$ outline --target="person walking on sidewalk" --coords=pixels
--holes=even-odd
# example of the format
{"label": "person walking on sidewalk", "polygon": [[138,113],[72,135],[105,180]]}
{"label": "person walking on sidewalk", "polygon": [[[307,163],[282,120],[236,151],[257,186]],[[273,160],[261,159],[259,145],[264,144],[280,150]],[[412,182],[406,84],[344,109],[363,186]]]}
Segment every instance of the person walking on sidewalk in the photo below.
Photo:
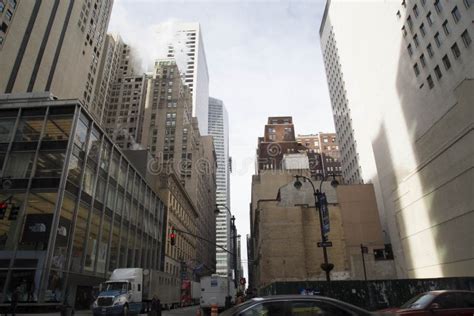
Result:
{"label": "person walking on sidewalk", "polygon": [[15,316],[16,314],[16,310],[18,303],[19,299],[20,291],[19,287],[16,287],[13,292],[12,294],[11,301],[11,312],[12,316]]}
{"label": "person walking on sidewalk", "polygon": [[152,300],[151,305],[151,311],[150,316],[160,316],[162,315],[161,306],[161,302],[159,298],[155,295]]}

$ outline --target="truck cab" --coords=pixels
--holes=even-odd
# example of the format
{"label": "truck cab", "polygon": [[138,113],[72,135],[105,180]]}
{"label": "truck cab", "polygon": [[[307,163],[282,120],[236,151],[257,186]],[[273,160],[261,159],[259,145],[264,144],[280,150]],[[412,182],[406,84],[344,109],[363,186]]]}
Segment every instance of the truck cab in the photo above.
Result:
{"label": "truck cab", "polygon": [[142,308],[142,300],[143,276],[142,269],[116,269],[112,274],[109,281],[105,282],[96,300],[94,301],[92,309],[95,316],[102,315],[127,315],[136,314],[140,312]]}

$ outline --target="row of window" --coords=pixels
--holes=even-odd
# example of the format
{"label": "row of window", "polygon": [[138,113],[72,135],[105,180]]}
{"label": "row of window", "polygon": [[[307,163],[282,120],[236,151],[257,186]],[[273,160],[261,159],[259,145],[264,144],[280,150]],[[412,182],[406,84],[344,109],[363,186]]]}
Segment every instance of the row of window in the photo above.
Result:
{"label": "row of window", "polygon": [[[452,15],[455,23],[458,23],[461,17],[459,10],[456,5],[452,12]],[[442,26],[445,36],[447,36],[451,33],[449,25],[447,19],[443,22]],[[436,32],[434,36],[434,40],[439,48],[442,44],[442,40],[440,32]],[[413,37],[413,43],[415,47],[418,47],[420,44],[417,32],[416,32]],[[426,33],[424,22],[420,26],[420,33],[422,37],[425,37]],[[434,53],[431,44],[427,45],[427,50],[431,58]],[[408,15],[407,22],[409,27],[412,32],[413,29],[413,25],[411,21],[411,17]],[[411,42],[407,47],[408,52],[411,57],[413,54],[413,50]],[[403,26],[402,29],[404,37],[408,34],[407,33],[405,26]],[[430,27],[433,23],[431,18],[429,18],[428,21]],[[431,17],[429,14],[426,18]]]}
{"label": "row of window", "polygon": [[[461,36],[463,42],[466,48],[468,48],[472,42],[471,37],[466,29]],[[459,59],[461,52],[456,42],[451,46],[451,51],[455,59]],[[445,54],[442,59],[445,70],[449,70],[452,66],[449,56]],[[440,80],[442,76],[441,68],[437,65],[434,69],[434,72],[438,80]],[[431,90],[434,86],[434,82],[430,74],[427,78],[428,85]],[[419,63],[415,63],[413,67],[415,75],[418,76],[420,75],[420,70],[418,64]],[[423,53],[420,57],[420,63],[423,68],[426,66],[426,61]],[[430,51],[428,56],[433,57],[433,51],[430,55]]]}

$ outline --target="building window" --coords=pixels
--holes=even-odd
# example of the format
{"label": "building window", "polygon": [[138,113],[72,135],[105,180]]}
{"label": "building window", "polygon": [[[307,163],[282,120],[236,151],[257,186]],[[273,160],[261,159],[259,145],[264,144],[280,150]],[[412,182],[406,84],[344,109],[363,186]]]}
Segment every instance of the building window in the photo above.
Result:
{"label": "building window", "polygon": [[439,32],[437,32],[434,37],[436,43],[438,47],[440,47],[442,42],[441,41],[440,35]]}
{"label": "building window", "polygon": [[456,59],[460,57],[461,53],[457,44],[458,43],[454,43],[451,47],[451,50],[453,54]]}
{"label": "building window", "polygon": [[442,9],[442,8],[441,4],[439,0],[435,0],[434,5],[436,10],[438,14],[441,13]]}
{"label": "building window", "polygon": [[416,48],[417,47],[419,46],[419,43],[417,34],[415,34],[413,38],[413,40]]}
{"label": "building window", "polygon": [[423,37],[424,37],[426,33],[425,28],[423,22],[420,26],[420,32]]}
{"label": "building window", "polygon": [[431,76],[431,75],[427,77],[427,80],[429,88],[432,89],[434,86],[434,82]]}
{"label": "building window", "polygon": [[419,15],[419,13],[417,5],[416,4],[413,8],[413,10],[415,18],[417,18]]}
{"label": "building window", "polygon": [[5,7],[4,3],[0,1],[0,12],[1,14],[4,10],[4,6]]}
{"label": "building window", "polygon": [[432,46],[433,45],[429,44],[426,49],[427,49],[429,57],[432,58],[434,56],[434,52],[432,48]]}
{"label": "building window", "polygon": [[406,37],[407,33],[405,26],[403,26],[402,29],[402,33],[404,37]]}
{"label": "building window", "polygon": [[402,5],[405,9],[406,7],[406,0],[402,0]]}
{"label": "building window", "polygon": [[4,40],[2,36],[0,36],[0,45],[2,45]]}
{"label": "building window", "polygon": [[17,2],[16,0],[9,0],[10,5],[14,10],[16,8]]}
{"label": "building window", "polygon": [[413,67],[416,77],[417,76],[420,74],[419,68],[417,63],[415,63]]}
{"label": "building window", "polygon": [[411,30],[412,30],[413,24],[410,14],[407,19],[407,23],[410,29]]}
{"label": "building window", "polygon": [[428,25],[431,26],[433,24],[432,15],[431,17],[431,12],[429,12],[426,17],[427,21],[428,21]]}
{"label": "building window", "polygon": [[401,14],[399,10],[398,10],[396,14],[399,19],[401,18]]}
{"label": "building window", "polygon": [[472,5],[474,1],[472,0],[463,0],[464,4],[467,10],[468,9],[469,9],[471,5]]}
{"label": "building window", "polygon": [[444,32],[446,36],[450,34],[450,30],[449,27],[448,22],[446,19],[442,25]]}
{"label": "building window", "polygon": [[449,59],[447,55],[445,55],[442,60],[446,70],[450,69],[451,68],[451,64]]}
{"label": "building window", "polygon": [[439,66],[436,66],[434,69],[437,79],[440,80],[442,76],[442,74]]}
{"label": "building window", "polygon": [[6,20],[11,21],[13,14],[9,9],[7,9],[5,14]]}
{"label": "building window", "polygon": [[469,47],[472,41],[467,29],[461,34],[461,37],[466,48]]}
{"label": "building window", "polygon": [[421,56],[420,54],[420,63],[422,66],[423,67],[427,66],[426,65],[426,61],[423,53]]}
{"label": "building window", "polygon": [[408,52],[411,57],[413,53],[413,52],[411,44],[410,43],[407,47]]}
{"label": "building window", "polygon": [[457,6],[455,6],[453,10],[452,9],[451,13],[456,24],[457,23],[458,23],[461,18],[460,12]]}

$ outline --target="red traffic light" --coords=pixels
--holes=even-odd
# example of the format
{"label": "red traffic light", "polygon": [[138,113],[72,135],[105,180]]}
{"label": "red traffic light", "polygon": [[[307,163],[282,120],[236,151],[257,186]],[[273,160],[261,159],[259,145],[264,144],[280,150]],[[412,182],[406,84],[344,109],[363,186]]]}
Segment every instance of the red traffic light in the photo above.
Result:
{"label": "red traffic light", "polygon": [[176,243],[176,233],[174,227],[172,227],[171,230],[171,232],[169,236],[170,238],[170,243],[173,247]]}

